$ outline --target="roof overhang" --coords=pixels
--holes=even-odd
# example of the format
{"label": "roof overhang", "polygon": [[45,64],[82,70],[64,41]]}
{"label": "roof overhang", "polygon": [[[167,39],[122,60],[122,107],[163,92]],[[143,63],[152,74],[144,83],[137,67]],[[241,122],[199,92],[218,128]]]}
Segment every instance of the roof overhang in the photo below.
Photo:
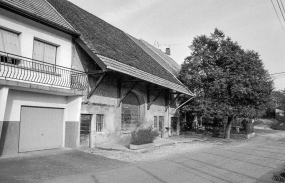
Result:
{"label": "roof overhang", "polygon": [[75,37],[81,36],[80,35],[80,34],[74,30],[74,31],[68,29],[63,27],[63,26],[58,25],[50,21],[37,16],[33,15],[32,14],[17,7],[5,2],[1,0],[0,1],[0,8],[2,8],[17,14],[30,19],[48,26],[66,33],[71,35]]}
{"label": "roof overhang", "polygon": [[186,86],[177,84],[162,78],[146,72],[136,68],[109,58],[101,55],[95,55],[101,60],[102,60],[107,67],[106,68],[111,70],[126,74],[134,77],[151,83],[156,84],[163,87],[168,88],[187,95],[194,96],[194,95]]}

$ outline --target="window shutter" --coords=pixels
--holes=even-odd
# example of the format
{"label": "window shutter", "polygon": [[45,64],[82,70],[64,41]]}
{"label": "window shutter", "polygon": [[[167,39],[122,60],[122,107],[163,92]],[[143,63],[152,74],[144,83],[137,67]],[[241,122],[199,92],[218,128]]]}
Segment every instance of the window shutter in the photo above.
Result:
{"label": "window shutter", "polygon": [[1,32],[2,30],[2,35],[4,44],[4,48],[5,52],[17,55],[21,55],[20,46],[18,35],[18,34],[8,31],[2,29]]}
{"label": "window shutter", "polygon": [[40,61],[44,61],[44,43],[40,42],[36,40],[34,40],[34,46],[33,55],[33,59]]}
{"label": "window shutter", "polygon": [[44,49],[44,62],[51,63],[51,64],[55,64],[56,52],[56,47],[52,45],[47,44],[43,45],[45,46]]}

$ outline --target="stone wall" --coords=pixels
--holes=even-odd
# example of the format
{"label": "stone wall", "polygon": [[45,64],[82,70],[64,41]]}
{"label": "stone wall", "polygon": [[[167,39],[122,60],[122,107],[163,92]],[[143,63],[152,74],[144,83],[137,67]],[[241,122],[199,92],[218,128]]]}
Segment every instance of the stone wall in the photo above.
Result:
{"label": "stone wall", "polygon": [[[91,123],[91,135],[90,139],[95,143],[90,146],[105,143],[119,141],[125,133],[121,131],[122,104],[118,105],[119,100],[118,95],[118,77],[122,81],[121,86],[121,97],[133,86],[135,82],[126,82],[124,81],[135,80],[135,78],[116,72],[111,71],[106,73],[106,75],[94,93],[88,100],[86,95],[83,98],[81,114],[91,114],[93,115]],[[168,127],[170,122],[170,118],[176,115],[176,113],[171,114],[176,105],[175,101],[170,108],[166,112],[166,103],[168,103],[167,97],[167,88],[166,92],[161,94],[157,100],[151,105],[149,111],[147,108],[147,86],[159,89],[153,90],[155,89],[150,90],[150,101],[152,101],[159,93],[162,87],[143,81],[138,83],[132,91],[138,98],[140,105],[140,122],[142,126],[149,126],[154,124],[154,116],[164,116],[164,127]],[[84,70],[92,73],[92,68],[98,71],[98,66],[76,43],[73,44],[74,58],[72,62],[73,66],[80,70],[80,66]],[[96,114],[103,114],[104,116],[102,132],[96,132]],[[90,91],[93,87],[100,77],[100,74],[96,74],[92,75],[89,75],[89,79]]]}

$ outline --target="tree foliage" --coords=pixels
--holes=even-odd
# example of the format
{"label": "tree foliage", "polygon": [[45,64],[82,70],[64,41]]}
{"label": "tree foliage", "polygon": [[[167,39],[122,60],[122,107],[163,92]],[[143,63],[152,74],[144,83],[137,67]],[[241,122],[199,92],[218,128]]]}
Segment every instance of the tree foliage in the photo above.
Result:
{"label": "tree foliage", "polygon": [[265,69],[258,53],[252,50],[243,50],[239,44],[233,41],[221,31],[216,28],[213,33],[209,36],[204,35],[195,37],[192,43],[189,47],[192,51],[190,56],[186,58],[182,66],[179,77],[196,95],[196,98],[181,110],[194,112],[201,115],[214,117],[218,116],[222,117],[226,116],[229,118],[228,127],[230,127],[232,120],[236,117],[246,117],[253,118],[258,116],[265,110],[265,106],[273,89],[273,82],[268,73]]}

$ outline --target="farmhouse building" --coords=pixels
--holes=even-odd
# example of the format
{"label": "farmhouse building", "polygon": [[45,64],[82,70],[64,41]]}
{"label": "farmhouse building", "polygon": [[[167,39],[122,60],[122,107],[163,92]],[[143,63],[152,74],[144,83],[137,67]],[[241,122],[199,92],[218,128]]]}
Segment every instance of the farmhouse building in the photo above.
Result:
{"label": "farmhouse building", "polygon": [[168,135],[167,130],[171,125],[171,121],[177,121],[178,114],[175,109],[177,105],[176,100],[180,95],[193,95],[176,77],[179,66],[164,54],[144,41],[131,36],[66,0],[2,0],[0,4],[0,49],[1,53],[0,72],[0,130],[1,134],[0,145],[0,155],[4,155],[22,152],[65,147],[78,148],[80,144],[93,146],[97,144],[118,141],[123,136],[140,126],[147,126],[151,125],[161,131],[162,135]]}

